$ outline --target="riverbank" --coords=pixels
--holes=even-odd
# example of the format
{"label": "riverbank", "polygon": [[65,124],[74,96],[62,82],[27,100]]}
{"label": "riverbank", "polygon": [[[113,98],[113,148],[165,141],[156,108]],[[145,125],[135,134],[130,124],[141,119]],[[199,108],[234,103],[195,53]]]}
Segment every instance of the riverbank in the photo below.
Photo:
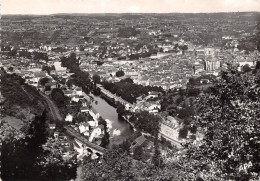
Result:
{"label": "riverbank", "polygon": [[133,123],[131,123],[129,119],[125,116],[118,115],[123,119],[123,120],[129,123],[134,131],[134,132],[137,131]]}
{"label": "riverbank", "polygon": [[[114,104],[110,104],[112,103],[100,96],[96,96],[91,93],[92,94],[86,95],[84,92],[84,97],[93,98],[93,101],[91,101],[91,106],[99,113],[102,118],[106,120],[107,119],[110,121],[111,125],[111,129],[109,130],[110,136],[110,142],[109,147],[110,147],[115,144],[117,145],[118,144],[122,143],[128,137],[134,133],[134,131],[131,124],[130,124],[125,120],[121,118],[120,117],[117,112],[116,109],[116,105]],[[118,134],[113,134],[113,133],[117,133]]]}
{"label": "riverbank", "polygon": [[[101,93],[100,97],[102,98],[109,104],[115,108],[117,108],[117,104],[114,99],[107,96],[105,94]],[[136,129],[133,123],[131,123],[129,119],[125,116],[119,115],[118,113],[119,118],[120,118],[125,121],[129,124],[130,124],[132,129],[133,129],[135,133]]]}

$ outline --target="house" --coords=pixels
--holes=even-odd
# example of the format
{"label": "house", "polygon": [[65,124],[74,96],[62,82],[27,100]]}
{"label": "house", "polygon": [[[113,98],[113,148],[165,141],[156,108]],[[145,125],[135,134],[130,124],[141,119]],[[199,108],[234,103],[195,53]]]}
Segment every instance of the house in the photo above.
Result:
{"label": "house", "polygon": [[140,136],[133,141],[130,148],[132,151],[137,147],[143,145],[146,140],[146,137],[145,139],[144,135],[142,135]]}
{"label": "house", "polygon": [[56,70],[51,70],[50,73],[50,75],[56,75]]}
{"label": "house", "polygon": [[175,118],[171,116],[167,116],[167,118],[163,120],[163,121],[160,125],[160,136],[171,142],[173,142],[176,146],[181,147],[181,140],[179,140],[179,132],[180,126],[179,121]]}
{"label": "house", "polygon": [[89,136],[89,129],[90,131],[89,126],[90,126],[89,123],[82,123],[79,125],[79,129],[80,133],[84,134],[85,136]]}
{"label": "house", "polygon": [[146,75],[142,76],[140,79],[140,76],[138,81],[137,79],[137,83],[143,85],[144,86],[148,86],[150,84],[149,79],[150,78]]}
{"label": "house", "polygon": [[152,113],[156,112],[159,112],[160,108],[161,110],[161,105],[159,103],[157,104],[154,103],[150,105],[149,106],[148,108],[149,112],[154,112]]}
{"label": "house", "polygon": [[200,82],[202,84],[206,83],[205,84],[211,83],[210,82],[210,80],[208,79],[201,79]]}
{"label": "house", "polygon": [[33,80],[34,84],[38,84],[35,86],[38,86],[39,80],[43,78],[46,78],[47,77],[47,73],[42,71],[38,72],[34,72],[32,82]]}
{"label": "house", "polygon": [[159,96],[161,94],[158,92],[152,91],[154,92],[150,92],[149,95],[150,97],[154,98]]}
{"label": "house", "polygon": [[89,112],[89,108],[86,106],[82,106],[84,107],[81,107],[80,111],[83,113],[84,112]]}
{"label": "house", "polygon": [[127,110],[129,110],[133,107],[129,104],[125,104],[125,109]]}
{"label": "house", "polygon": [[74,90],[75,94],[75,95],[82,96],[83,96],[83,93],[82,88],[78,87]]}
{"label": "house", "polygon": [[96,134],[99,136],[103,134],[104,134],[104,125],[100,125],[94,129],[96,129]]}
{"label": "house", "polygon": [[58,84],[55,82],[49,82],[45,84],[45,89],[47,90],[51,90],[55,88],[58,88]]}
{"label": "house", "polygon": [[49,124],[49,128],[52,130],[54,130],[56,128],[56,124]]}
{"label": "house", "polygon": [[70,97],[72,97],[73,93],[74,92],[70,90],[67,90],[63,91],[65,96]]}
{"label": "house", "polygon": [[80,98],[79,95],[73,95],[71,101],[78,102],[79,102]]}
{"label": "house", "polygon": [[87,101],[84,97],[84,99],[82,99],[82,106],[85,107],[87,106]]}
{"label": "house", "polygon": [[59,135],[59,133],[60,132],[56,131],[54,133],[54,138],[56,138],[57,139]]}
{"label": "house", "polygon": [[93,120],[94,121],[90,121],[88,122],[90,126],[90,127],[94,128],[95,127],[98,125],[98,122]]}
{"label": "house", "polygon": [[68,114],[65,119],[66,122],[72,122],[73,118],[73,115],[72,114]]}
{"label": "house", "polygon": [[45,89],[45,94],[49,96],[51,95],[51,91],[46,91]]}
{"label": "house", "polygon": [[54,64],[53,64],[55,68],[56,72],[66,72],[67,68],[66,67],[62,67],[61,64],[61,62],[54,62]]}
{"label": "house", "polygon": [[100,115],[93,107],[89,112],[89,113],[95,121],[96,120],[100,117]]}
{"label": "house", "polygon": [[91,142],[95,139],[93,138],[101,137],[104,133],[104,126],[102,125],[97,126],[95,129],[94,128],[90,135],[89,140]]}
{"label": "house", "polygon": [[43,86],[39,86],[37,87],[38,91],[44,92],[45,91],[45,87]]}

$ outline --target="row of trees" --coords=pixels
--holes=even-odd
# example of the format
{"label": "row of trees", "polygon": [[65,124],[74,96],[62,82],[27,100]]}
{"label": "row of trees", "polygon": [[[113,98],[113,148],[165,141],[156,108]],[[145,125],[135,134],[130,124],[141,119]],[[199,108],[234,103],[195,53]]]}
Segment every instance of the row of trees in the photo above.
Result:
{"label": "row of trees", "polygon": [[137,97],[145,95],[148,95],[149,92],[152,91],[164,92],[162,88],[160,87],[145,86],[139,85],[132,83],[129,81],[119,81],[121,82],[114,83],[108,82],[104,82],[102,83],[104,87],[104,88],[117,95],[121,97],[125,100],[131,103],[135,103]]}
{"label": "row of trees", "polygon": [[69,57],[62,57],[61,59],[62,65],[63,67],[67,67],[70,71],[72,73],[74,73],[74,75],[72,75],[72,78],[74,78],[75,84],[78,86],[82,87],[84,91],[89,92],[91,87],[93,87],[93,86],[90,79],[89,73],[81,70],[79,67],[80,63],[80,59],[76,57],[76,55],[75,53],[71,53]]}

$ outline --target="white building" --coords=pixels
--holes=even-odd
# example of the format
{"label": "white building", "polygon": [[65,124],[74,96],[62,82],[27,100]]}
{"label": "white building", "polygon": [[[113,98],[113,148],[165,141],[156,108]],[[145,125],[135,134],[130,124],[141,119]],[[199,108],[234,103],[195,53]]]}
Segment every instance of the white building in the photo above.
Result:
{"label": "white building", "polygon": [[68,114],[65,119],[66,122],[72,122],[73,118],[73,115],[72,114]]}

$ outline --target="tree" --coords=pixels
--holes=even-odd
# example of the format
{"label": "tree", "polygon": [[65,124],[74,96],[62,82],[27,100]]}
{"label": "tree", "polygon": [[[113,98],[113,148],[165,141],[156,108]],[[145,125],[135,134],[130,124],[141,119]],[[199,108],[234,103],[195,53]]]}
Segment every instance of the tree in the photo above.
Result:
{"label": "tree", "polygon": [[125,75],[124,71],[120,70],[121,71],[117,71],[116,74],[117,77],[121,77]]}
{"label": "tree", "polygon": [[216,180],[260,180],[259,171],[260,167],[259,162],[260,157],[259,152],[260,125],[259,123],[260,115],[258,110],[260,105],[258,77],[254,75],[241,74],[235,70],[232,69],[222,73],[222,76],[215,86],[211,88],[211,92],[208,94],[203,96],[198,100],[197,105],[198,119],[195,120],[196,126],[200,127],[201,131],[204,135],[203,139],[198,147],[188,145],[187,154],[189,160],[192,160],[192,164],[193,172],[198,174],[204,172],[204,180],[211,180],[212,178]]}
{"label": "tree", "polygon": [[257,60],[255,69],[260,69],[260,61],[258,61]]}
{"label": "tree", "polygon": [[77,85],[78,84],[76,79],[69,79],[66,83],[67,86],[71,88],[73,85]]}
{"label": "tree", "polygon": [[13,71],[13,67],[9,67],[8,70],[12,72]]}
{"label": "tree", "polygon": [[242,69],[243,72],[250,72],[252,70],[248,64],[247,64],[243,66]]}
{"label": "tree", "polygon": [[195,115],[195,112],[193,107],[187,107],[178,111],[178,117],[181,119],[185,119]]}
{"label": "tree", "polygon": [[127,140],[124,140],[120,145],[119,143],[119,147],[122,151],[127,153],[127,155],[130,155],[130,151],[131,143],[130,141],[126,139]]}
{"label": "tree", "polygon": [[45,77],[41,79],[40,78],[39,84],[43,86],[47,83],[51,81],[49,78]]}
{"label": "tree", "polygon": [[63,92],[62,90],[58,88],[54,88],[51,93],[51,96],[53,100],[54,100],[58,107],[60,107],[64,106],[65,101],[65,97]]}
{"label": "tree", "polygon": [[197,97],[200,93],[200,89],[196,88],[191,88],[187,90],[187,95],[189,96],[193,96]]}
{"label": "tree", "polygon": [[51,137],[50,136],[44,146],[46,148],[42,154],[38,156],[36,166],[40,169],[39,172],[40,172],[38,176],[40,179],[45,181],[50,180],[68,180],[75,179],[77,174],[77,163],[76,154],[74,151],[70,151],[71,155],[70,159],[68,159],[64,160],[62,156],[63,143],[56,139]]}
{"label": "tree", "polygon": [[34,58],[33,56],[34,60],[40,60],[40,59],[48,61],[49,60],[48,57],[47,53],[39,52],[33,52],[34,56]]}
{"label": "tree", "polygon": [[179,138],[186,139],[188,134],[188,130],[187,126],[185,126],[179,130]]}
{"label": "tree", "polygon": [[81,123],[86,121],[86,116],[84,114],[80,113],[79,114],[77,117],[77,123]]}
{"label": "tree", "polygon": [[121,80],[119,81],[124,83],[125,82],[131,83],[134,83],[132,79],[130,78],[126,78]]}
{"label": "tree", "polygon": [[190,86],[191,85],[195,85],[196,83],[196,82],[195,78],[190,78],[189,81]]}
{"label": "tree", "polygon": [[109,145],[110,141],[109,137],[110,139],[110,136],[108,131],[107,122],[101,117],[100,116],[98,124],[101,125],[105,126],[104,127],[104,136],[102,138],[100,146],[104,147],[105,148]]}
{"label": "tree", "polygon": [[96,74],[93,75],[93,80],[94,84],[99,84],[100,82],[100,76]]}
{"label": "tree", "polygon": [[123,116],[125,112],[125,106],[119,103],[117,106],[117,109],[116,110],[119,115]]}
{"label": "tree", "polygon": [[14,49],[12,50],[7,54],[10,56],[16,56],[17,55],[17,51],[18,50]]}
{"label": "tree", "polygon": [[180,46],[178,47],[182,50],[188,50],[188,46],[186,45],[182,45],[184,46]]}
{"label": "tree", "polygon": [[[1,171],[1,177],[5,180],[41,180],[45,181],[50,180],[66,180],[75,179],[76,175],[77,166],[75,157],[69,160],[64,161],[60,153],[62,147],[61,142],[51,141],[47,140],[46,117],[46,111],[44,111],[41,116],[36,116],[30,126],[28,133],[25,138],[13,140],[8,142],[5,142],[2,148],[3,148],[1,156],[2,166]],[[42,146],[46,144],[50,150],[45,150]]]}
{"label": "tree", "polygon": [[107,127],[105,130],[105,133],[101,140],[101,142],[100,146],[106,148],[107,148],[110,142],[109,137],[110,139],[110,136],[107,130]]}
{"label": "tree", "polygon": [[130,123],[131,121],[135,126],[138,129],[145,132],[149,133],[154,136],[159,133],[159,122],[160,118],[159,117],[149,113],[148,111],[139,111],[141,112],[133,113],[130,119]]}
{"label": "tree", "polygon": [[133,158],[137,160],[142,160],[143,156],[143,147],[142,146],[138,146],[134,149],[133,154]]}
{"label": "tree", "polygon": [[42,69],[42,71],[46,71],[49,75],[51,71],[56,69],[55,68],[54,66],[49,67],[51,66],[43,66]]}
{"label": "tree", "polygon": [[158,135],[157,133],[154,140],[154,154],[152,158],[152,162],[154,166],[154,167],[158,167],[162,168],[163,166],[163,161],[160,150],[159,150]]}
{"label": "tree", "polygon": [[47,112],[48,111],[44,110],[41,116],[36,116],[34,120],[30,125],[30,127],[28,131],[28,134],[31,135],[31,136],[28,142],[29,142],[29,144],[32,148],[32,150],[36,149],[47,141],[47,140],[46,119]]}
{"label": "tree", "polygon": [[121,153],[120,150],[118,150],[112,149],[105,152],[102,160],[92,160],[89,158],[85,158],[82,165],[82,172],[81,179],[87,181],[92,180],[96,180],[98,177],[98,180],[103,181],[107,181],[107,180],[111,181],[124,180],[128,181],[133,180],[134,176],[134,173],[132,167],[132,161],[130,157],[125,153]]}
{"label": "tree", "polygon": [[32,170],[35,160],[36,159],[33,154],[28,154],[30,153],[28,147],[26,147],[26,141],[25,139],[21,139],[17,140],[15,139],[11,141],[4,141],[2,142],[1,153],[1,179],[6,180],[23,180],[27,178],[28,179],[35,179],[36,174],[34,170]]}

